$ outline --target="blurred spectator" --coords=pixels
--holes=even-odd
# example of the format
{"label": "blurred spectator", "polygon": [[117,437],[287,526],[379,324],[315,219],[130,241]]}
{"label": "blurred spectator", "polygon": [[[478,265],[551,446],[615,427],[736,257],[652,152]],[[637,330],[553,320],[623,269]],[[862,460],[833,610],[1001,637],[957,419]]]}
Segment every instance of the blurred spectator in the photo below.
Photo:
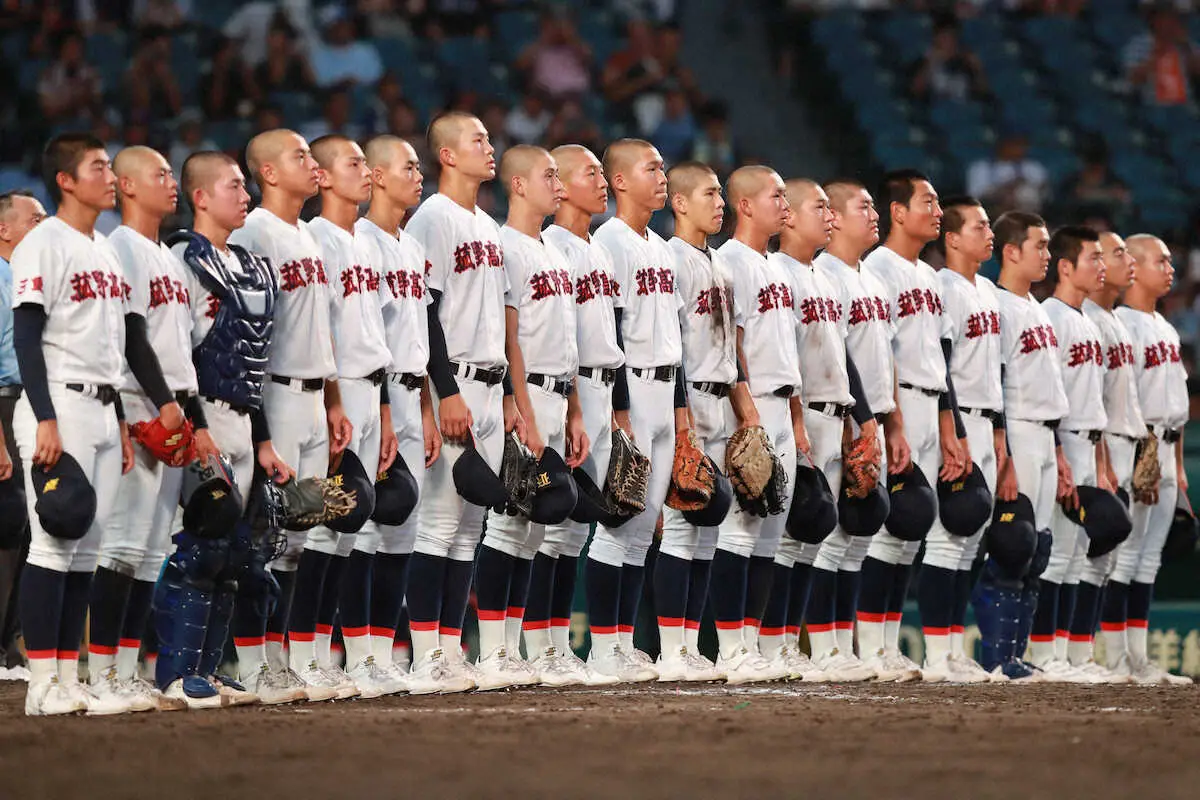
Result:
{"label": "blurred spectator", "polygon": [[698,131],[684,92],[678,85],[669,84],[665,94],[665,111],[663,119],[651,137],[652,143],[657,147],[667,164],[671,165],[687,159],[692,151]]}
{"label": "blurred spectator", "polygon": [[542,97],[536,92],[530,92],[522,97],[521,102],[509,112],[504,123],[504,129],[514,142],[522,144],[536,144],[541,140],[553,117],[552,113],[547,109]]}
{"label": "blurred spectator", "polygon": [[355,40],[355,23],[346,8],[340,5],[323,7],[319,15],[324,28],[322,42],[313,47],[312,66],[317,85],[323,88],[345,83],[372,84],[378,81],[383,73],[383,66],[378,52],[371,42]]}
{"label": "blurred spectator", "polygon": [[494,158],[499,165],[505,150],[517,143],[506,130],[506,122],[509,112],[505,104],[494,100],[489,100],[483,103],[478,113],[479,118],[489,133],[489,139],[495,150]]}
{"label": "blurred spectator", "polygon": [[930,48],[924,57],[917,64],[911,83],[911,92],[916,97],[929,100],[948,100],[960,102],[986,94],[987,88],[983,68],[978,58],[960,46],[957,27],[952,24],[944,23],[935,28]]}
{"label": "blurred spectator", "polygon": [[69,32],[62,37],[57,50],[57,57],[43,72],[38,83],[38,93],[41,110],[47,122],[55,122],[80,116],[100,103],[102,86],[97,71],[85,61],[85,41],[78,32]]}
{"label": "blurred spectator", "polygon": [[205,135],[203,114],[194,109],[189,109],[184,111],[179,120],[179,125],[176,136],[168,152],[168,160],[177,176],[182,176],[182,166],[187,157],[197,151],[218,149],[216,143]]}
{"label": "blurred spectator", "polygon": [[1187,104],[1191,99],[1191,81],[1200,74],[1200,49],[1189,40],[1185,24],[1176,10],[1166,6],[1157,6],[1150,11],[1149,21],[1150,31],[1130,41],[1124,52],[1124,60],[1130,84],[1140,89],[1145,102],[1165,106]]}
{"label": "blurred spectator", "polygon": [[387,127],[389,115],[392,107],[405,100],[403,87],[399,77],[394,72],[387,72],[381,79],[368,101],[368,108],[364,110],[364,128],[373,133],[384,133]]}
{"label": "blurred spectator", "polygon": [[657,29],[655,39],[655,49],[656,57],[666,77],[673,81],[683,89],[691,107],[696,108],[701,106],[706,100],[692,72],[682,62],[682,29],[676,24],[664,24]]}
{"label": "blurred spectator", "polygon": [[27,51],[28,57],[49,59],[57,54],[64,34],[76,31],[72,21],[64,12],[61,4],[55,0],[50,0],[39,5],[38,10],[30,11],[31,19],[35,26],[33,33],[29,40]]}
{"label": "blurred spectator", "polygon": [[601,80],[604,93],[611,104],[614,119],[645,134],[655,129],[662,116],[663,99],[661,95],[661,87],[667,76],[657,56],[654,32],[644,20],[634,19],[627,24],[627,40],[625,48],[613,54],[605,65]]}
{"label": "blurred spectator", "polygon": [[309,143],[322,136],[337,133],[358,141],[362,136],[362,128],[352,120],[352,105],[350,92],[346,89],[338,87],[328,91],[322,105],[322,116],[302,125],[299,132]]}
{"label": "blurred spectator", "polygon": [[539,37],[525,48],[513,66],[528,76],[529,86],[534,90],[544,92],[552,101],[566,96],[579,96],[589,91],[591,84],[590,66],[592,61],[591,49],[581,39],[572,21],[562,13],[547,12],[542,15]]}
{"label": "blurred spectator", "polygon": [[314,38],[311,24],[312,12],[310,0],[252,0],[241,3],[222,29],[223,35],[238,42],[243,60],[251,67],[256,67],[265,60],[267,53],[267,41],[270,28],[277,13],[285,14],[288,21],[301,35],[301,40],[307,50],[310,39]]}
{"label": "blurred spectator", "polygon": [[356,6],[357,12],[365,18],[370,35],[376,38],[409,38],[414,34],[409,21],[409,14],[404,0],[359,0]]}
{"label": "blurred spectator", "polygon": [[284,117],[282,111],[278,106],[267,104],[259,107],[255,110],[253,120],[253,128],[252,135],[266,131],[284,127]]}
{"label": "blurred spectator", "polygon": [[294,29],[283,14],[276,14],[269,29],[266,44],[266,57],[255,71],[255,78],[258,89],[265,95],[277,92],[311,91],[317,84],[311,67]]}
{"label": "blurred spectator", "polygon": [[1082,169],[1064,184],[1065,204],[1077,216],[1102,216],[1112,221],[1118,229],[1122,229],[1130,207],[1131,198],[1128,188],[1110,172],[1106,156],[1101,153],[1090,153],[1085,158]]}
{"label": "blurred spectator", "polygon": [[418,21],[418,27],[424,36],[435,41],[447,38],[466,36],[484,37],[488,36],[488,23],[493,11],[502,4],[502,0],[408,0],[409,11]]}
{"label": "blurred spectator", "polygon": [[164,29],[150,29],[143,36],[135,51],[125,75],[125,90],[131,112],[143,115],[150,119],[163,120],[176,117],[182,108],[182,96],[171,67],[171,41]]}
{"label": "blurred spectator", "polygon": [[599,155],[603,150],[605,142],[598,126],[585,113],[579,100],[569,99],[562,103],[548,126],[543,141],[545,147],[552,148],[563,144],[574,143],[581,144]]}
{"label": "blurred spectator", "polygon": [[182,27],[188,20],[192,11],[192,0],[135,0],[132,4],[132,17],[136,25],[142,28],[157,28],[167,30],[172,30]]}
{"label": "blurred spectator", "polygon": [[1029,157],[1027,140],[1024,135],[1018,133],[1004,136],[997,143],[995,154],[992,158],[978,160],[969,166],[966,178],[966,192],[980,199],[996,214],[1015,209],[1030,212],[1040,212],[1048,189],[1049,176],[1045,167],[1039,162]]}
{"label": "blurred spectator", "polygon": [[728,122],[728,112],[725,106],[718,101],[713,101],[703,106],[700,112],[701,128],[696,137],[690,157],[707,164],[717,172],[723,182],[733,170],[740,166],[741,158],[733,142]]}
{"label": "blurred spectator", "polygon": [[234,39],[219,39],[207,70],[200,77],[200,98],[203,109],[210,119],[220,120],[249,115],[260,95],[251,70],[242,57],[241,50]]}

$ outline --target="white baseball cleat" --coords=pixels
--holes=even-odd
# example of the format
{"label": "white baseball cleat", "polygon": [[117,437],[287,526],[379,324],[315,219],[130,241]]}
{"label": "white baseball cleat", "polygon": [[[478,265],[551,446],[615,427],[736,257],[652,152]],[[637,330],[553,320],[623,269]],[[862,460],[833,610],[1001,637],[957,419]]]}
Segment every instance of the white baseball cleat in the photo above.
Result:
{"label": "white baseball cleat", "polygon": [[863,660],[864,666],[875,671],[876,679],[881,682],[888,682],[903,683],[921,680],[922,674],[921,670],[907,660],[881,649]]}
{"label": "white baseball cleat", "polygon": [[551,645],[542,650],[530,664],[535,671],[541,685],[554,688],[585,684],[586,674],[577,669],[555,646]]}
{"label": "white baseball cleat", "polygon": [[345,671],[342,667],[335,664],[318,668],[328,676],[338,692],[337,699],[352,699],[360,696],[360,691],[354,681]]}
{"label": "white baseball cleat", "polygon": [[376,663],[372,655],[368,655],[350,668],[347,674],[359,691],[359,697],[365,699],[371,699],[395,693],[401,690],[401,686],[395,682],[388,672],[380,668]]}
{"label": "white baseball cleat", "polygon": [[510,649],[508,657],[509,665],[515,675],[514,686],[536,686],[542,684],[536,669],[532,666],[531,662],[521,658],[518,652]]}
{"label": "white baseball cleat", "polygon": [[814,659],[815,663],[827,677],[828,681],[836,683],[847,682],[862,682],[874,679],[876,675],[875,670],[869,667],[855,657],[845,654],[836,648]]}
{"label": "white baseball cleat", "polygon": [[641,664],[623,650],[622,646],[618,643],[612,645],[607,652],[598,652],[594,647],[590,653],[587,664],[591,670],[599,674],[617,678],[618,682],[625,683],[632,683],[654,681],[658,678],[658,673],[653,667]]}
{"label": "white baseball cleat", "polygon": [[1165,685],[1176,686],[1193,685],[1194,681],[1190,677],[1175,675],[1163,669],[1149,660],[1134,662],[1132,666],[1132,672],[1136,681],[1144,685]]}
{"label": "white baseball cleat", "polygon": [[300,682],[304,687],[309,701],[316,702],[338,699],[340,695],[339,687],[332,677],[324,672],[313,659],[306,667],[299,671],[289,670]]}
{"label": "white baseball cleat", "polygon": [[773,667],[786,671],[785,680],[796,681],[819,682],[825,680],[825,676],[813,662],[796,646],[790,643],[785,643],[770,657],[764,656]]}
{"label": "white baseball cleat", "polygon": [[781,680],[787,675],[786,668],[771,662],[758,653],[742,646],[727,658],[719,655],[715,667],[725,674],[727,685],[740,685],[750,683],[771,682]]}
{"label": "white baseball cleat", "polygon": [[186,703],[176,698],[169,698],[164,694],[153,684],[139,676],[135,676],[122,682],[126,690],[145,698],[159,711],[175,711],[188,709]]}
{"label": "white baseball cleat", "polygon": [[570,648],[559,651],[565,663],[581,677],[584,685],[589,686],[608,686],[615,685],[621,682],[619,678],[613,675],[602,674],[594,670],[574,653]]}
{"label": "white baseball cleat", "polygon": [[58,680],[57,676],[52,676],[49,680],[29,683],[25,700],[25,715],[30,716],[46,716],[71,714],[87,711],[88,701],[65,690]]}
{"label": "white baseball cleat", "polygon": [[[201,710],[222,708],[229,705],[227,699],[223,697],[217,689],[201,677],[192,675],[185,678],[178,678],[168,685],[163,694],[170,698],[183,701],[189,709]],[[96,713],[89,709],[89,714]]]}
{"label": "white baseball cleat", "polygon": [[0,668],[0,681],[18,681],[29,682],[31,678],[31,674],[27,667],[23,666],[17,666],[9,668]]}
{"label": "white baseball cleat", "polygon": [[226,701],[226,705],[235,706],[260,704],[260,698],[255,694],[247,690],[243,685],[231,678],[211,674],[206,680],[213,686]]}
{"label": "white baseball cleat", "polygon": [[[108,714],[151,711],[156,709],[157,703],[148,697],[134,691],[123,683],[117,676],[116,666],[111,666],[102,672],[88,688],[94,697],[89,703],[89,713]],[[92,707],[97,704],[104,708],[121,709],[112,711],[93,712]]]}
{"label": "white baseball cleat", "polygon": [[292,681],[287,670],[272,670],[268,664],[263,662],[240,681],[248,690],[258,696],[260,703],[266,705],[282,704],[307,700],[307,694],[302,686]]}
{"label": "white baseball cleat", "polygon": [[1036,666],[1042,671],[1043,679],[1048,682],[1098,685],[1107,682],[1099,676],[1077,669],[1064,660],[1052,658]]}
{"label": "white baseball cleat", "polygon": [[724,680],[725,676],[723,672],[716,667],[715,663],[711,661],[701,654],[686,647],[684,658],[688,668],[688,682],[715,682]]}
{"label": "white baseball cleat", "polygon": [[1134,683],[1133,677],[1127,673],[1121,673],[1111,670],[1095,661],[1094,659],[1090,659],[1082,664],[1071,664],[1075,669],[1080,672],[1097,676],[1106,684],[1121,685]]}
{"label": "white baseball cleat", "polygon": [[411,695],[460,693],[474,690],[476,683],[463,672],[455,670],[445,657],[444,651],[440,648],[435,648],[424,654],[407,675],[408,690]]}
{"label": "white baseball cleat", "polygon": [[663,653],[654,664],[654,668],[658,674],[657,682],[683,682],[688,680],[688,666],[685,658],[687,650],[686,645],[681,645],[678,650],[669,654]]}
{"label": "white baseball cleat", "polygon": [[510,688],[517,685],[525,685],[521,682],[527,679],[525,671],[511,659],[505,646],[499,646],[485,656],[479,658],[474,666],[480,675],[476,680],[478,691],[486,691]]}

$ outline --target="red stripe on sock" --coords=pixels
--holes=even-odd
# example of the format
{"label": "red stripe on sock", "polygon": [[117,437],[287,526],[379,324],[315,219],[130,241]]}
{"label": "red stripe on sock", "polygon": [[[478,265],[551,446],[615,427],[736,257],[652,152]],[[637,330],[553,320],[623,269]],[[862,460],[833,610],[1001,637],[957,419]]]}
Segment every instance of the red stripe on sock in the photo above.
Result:
{"label": "red stripe on sock", "polygon": [[31,660],[42,660],[57,659],[57,650],[53,649],[47,650],[30,650],[26,651],[27,658]]}
{"label": "red stripe on sock", "polygon": [[409,622],[411,631],[424,632],[437,632],[439,628],[439,621],[417,621],[413,620]]}
{"label": "red stripe on sock", "polygon": [[407,642],[401,642],[393,644],[393,652],[398,651],[407,652],[411,649]]}
{"label": "red stripe on sock", "polygon": [[452,637],[461,637],[461,629],[442,626],[440,629],[440,635]]}
{"label": "red stripe on sock", "polygon": [[743,625],[751,627],[760,627],[760,621],[761,620],[749,617],[746,617],[743,621]]}
{"label": "red stripe on sock", "polygon": [[615,635],[619,633],[618,626],[598,626],[594,625],[590,627],[593,635]]}
{"label": "red stripe on sock", "polygon": [[370,636],[383,638],[394,639],[396,630],[380,626],[369,626]]}
{"label": "red stripe on sock", "polygon": [[315,627],[315,633],[325,635],[332,635],[333,630],[333,626],[329,624],[325,624],[317,623]]}
{"label": "red stripe on sock", "polygon": [[786,632],[786,627],[762,627],[759,632],[761,636],[783,636]]}
{"label": "red stripe on sock", "polygon": [[140,648],[141,644],[141,640],[132,638],[121,638],[119,641],[119,647],[124,648]]}
{"label": "red stripe on sock", "polygon": [[282,644],[284,641],[285,637],[283,633],[273,632],[268,631],[265,636],[266,641]]}
{"label": "red stripe on sock", "polygon": [[570,627],[571,622],[569,618],[553,618],[553,616],[550,620],[551,627]]}
{"label": "red stripe on sock", "polygon": [[836,630],[853,630],[854,624],[852,621],[835,621],[834,625]]}
{"label": "red stripe on sock", "polygon": [[718,630],[736,630],[744,627],[744,620],[728,621],[716,620],[715,625]]}
{"label": "red stripe on sock", "polygon": [[502,622],[506,619],[506,610],[491,610],[479,609],[477,613],[479,621]]}
{"label": "red stripe on sock", "polygon": [[77,651],[57,650],[57,660],[64,660],[77,661],[79,658],[79,652]]}
{"label": "red stripe on sock", "polygon": [[344,647],[342,643],[338,642],[331,643],[331,652],[344,652]]}
{"label": "red stripe on sock", "polygon": [[522,625],[523,630],[546,630],[550,629],[551,625],[549,620],[525,620]]}
{"label": "red stripe on sock", "polygon": [[1126,623],[1122,622],[1101,622],[1100,625],[1101,630],[1105,632],[1120,632],[1126,630]]}
{"label": "red stripe on sock", "polygon": [[662,627],[682,627],[683,623],[683,618],[677,618],[658,616],[657,619],[658,625]]}
{"label": "red stripe on sock", "polygon": [[110,646],[94,643],[90,643],[88,649],[89,653],[100,655],[106,655],[115,656],[118,651],[118,646]]}
{"label": "red stripe on sock", "polygon": [[1087,634],[1069,634],[1068,638],[1070,642],[1091,642],[1093,637]]}
{"label": "red stripe on sock", "polygon": [[801,626],[798,625],[794,626],[790,625],[786,627],[786,633],[798,635],[800,632]]}
{"label": "red stripe on sock", "polygon": [[1129,619],[1127,623],[1128,627],[1133,628],[1148,629],[1148,620]]}
{"label": "red stripe on sock", "polygon": [[618,624],[617,629],[617,633],[627,633],[632,634],[634,629],[633,625]]}
{"label": "red stripe on sock", "polygon": [[821,623],[820,624],[808,623],[809,634],[818,633],[828,633],[836,630],[833,623],[827,623],[829,624]]}
{"label": "red stripe on sock", "polygon": [[881,613],[861,612],[861,611],[857,613],[857,619],[859,623],[878,624],[883,624],[886,620],[886,614]]}
{"label": "red stripe on sock", "polygon": [[1040,643],[1053,643],[1055,636],[1052,634],[1031,634],[1030,639],[1031,642]]}
{"label": "red stripe on sock", "polygon": [[960,625],[951,625],[950,630],[951,634],[964,634],[965,630],[964,626]]}
{"label": "red stripe on sock", "polygon": [[235,637],[234,639],[235,647],[255,647],[265,644],[266,638],[262,636],[253,636],[249,637]]}
{"label": "red stripe on sock", "polygon": [[315,640],[315,632],[307,632],[289,631],[288,636],[291,641],[304,642],[311,642]]}
{"label": "red stripe on sock", "polygon": [[515,607],[511,606],[506,609],[506,613],[508,617],[517,618],[523,617],[525,613],[525,607]]}
{"label": "red stripe on sock", "polygon": [[693,630],[698,630],[700,627],[700,620],[695,620],[685,619],[684,625],[686,629]]}
{"label": "red stripe on sock", "polygon": [[923,627],[922,629],[923,635],[927,637],[932,636],[948,636],[951,631],[949,627]]}
{"label": "red stripe on sock", "polygon": [[370,635],[370,630],[369,626],[362,626],[358,627],[343,627],[342,631],[344,638],[358,638]]}
{"label": "red stripe on sock", "polygon": [[886,617],[885,622],[900,622],[903,616],[902,612],[889,612],[884,616]]}

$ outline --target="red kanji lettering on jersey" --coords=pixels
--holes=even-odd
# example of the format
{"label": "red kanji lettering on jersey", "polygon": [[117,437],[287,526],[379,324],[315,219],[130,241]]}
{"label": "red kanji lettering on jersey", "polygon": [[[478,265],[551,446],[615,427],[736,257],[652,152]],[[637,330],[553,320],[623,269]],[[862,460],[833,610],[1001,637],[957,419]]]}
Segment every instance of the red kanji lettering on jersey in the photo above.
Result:
{"label": "red kanji lettering on jersey", "polygon": [[306,285],[303,269],[300,263],[294,262],[287,262],[280,269],[280,287],[281,291],[289,292],[302,288]]}
{"label": "red kanji lettering on jersey", "polygon": [[92,285],[91,275],[88,273],[76,273],[70,277],[70,284],[72,288],[72,294],[70,299],[74,302],[82,302],[85,300],[97,298],[97,294]]}
{"label": "red kanji lettering on jersey", "polygon": [[210,294],[207,298],[204,316],[208,319],[214,319],[220,307],[220,298],[215,295]]}
{"label": "red kanji lettering on jersey", "polygon": [[503,261],[502,252],[497,244],[493,242],[488,242],[485,247],[487,256],[487,262],[489,267],[498,268],[503,266]]}

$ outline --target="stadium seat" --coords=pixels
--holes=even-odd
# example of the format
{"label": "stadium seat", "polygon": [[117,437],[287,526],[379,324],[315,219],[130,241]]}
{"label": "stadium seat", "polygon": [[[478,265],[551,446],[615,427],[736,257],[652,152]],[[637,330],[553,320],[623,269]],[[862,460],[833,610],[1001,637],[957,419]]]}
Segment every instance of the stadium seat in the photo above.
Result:
{"label": "stadium seat", "polygon": [[538,18],[535,12],[523,10],[500,11],[493,20],[495,32],[493,43],[496,57],[500,60],[510,62],[515,59],[528,44],[535,40],[538,34]]}
{"label": "stadium seat", "polygon": [[412,40],[406,37],[388,37],[386,38],[374,38],[372,42],[379,54],[385,69],[398,75],[401,79],[402,83],[406,81],[409,73],[418,69],[420,63],[416,49]]}

